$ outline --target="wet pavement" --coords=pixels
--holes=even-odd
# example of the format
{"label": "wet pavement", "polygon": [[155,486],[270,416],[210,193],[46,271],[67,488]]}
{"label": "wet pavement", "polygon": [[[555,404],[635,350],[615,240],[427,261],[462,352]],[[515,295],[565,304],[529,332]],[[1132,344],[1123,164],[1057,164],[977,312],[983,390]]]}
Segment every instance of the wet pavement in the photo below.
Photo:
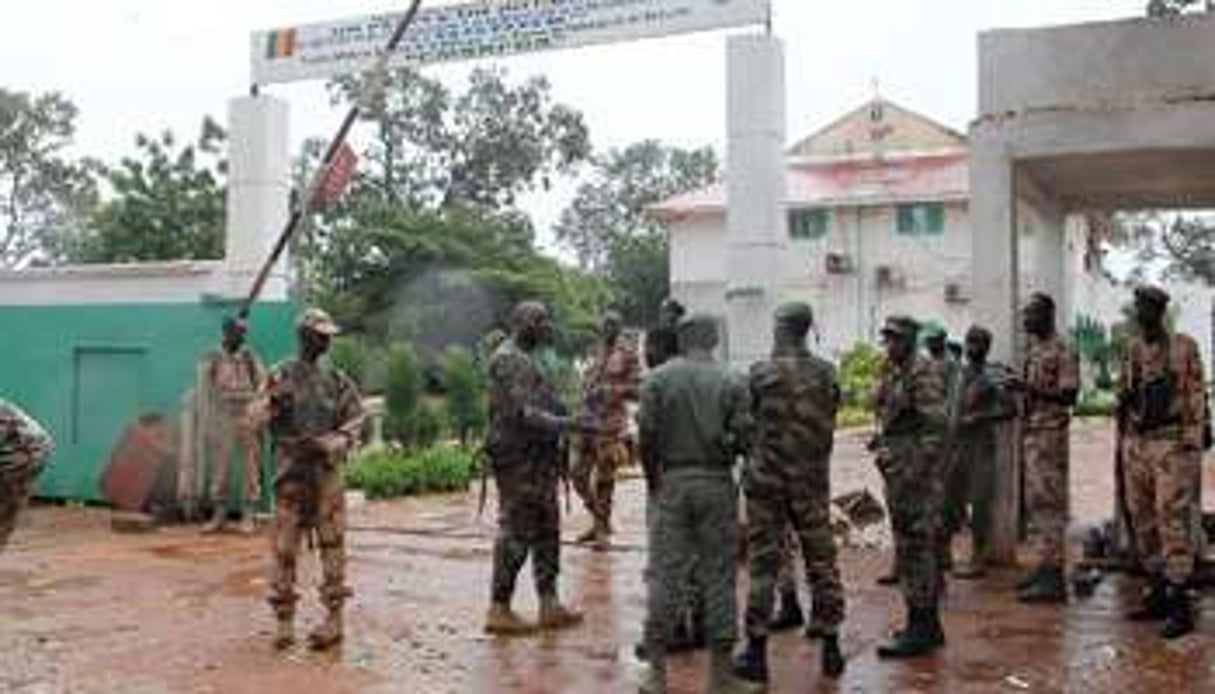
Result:
{"label": "wet pavement", "polygon": [[[33,510],[0,562],[0,691],[25,694],[59,692],[535,692],[635,692],[632,647],[640,632],[643,604],[642,486],[631,479],[618,486],[618,528],[613,551],[598,554],[569,544],[564,549],[563,593],[588,613],[584,627],[554,635],[504,640],[485,637],[480,630],[487,591],[493,510],[477,518],[477,493],[361,505],[351,513],[350,580],[356,594],[349,608],[348,639],[338,653],[317,655],[300,648],[280,655],[269,646],[273,620],[263,600],[268,547],[265,537],[200,537],[194,528],[171,528],[147,535],[112,535],[105,511],[43,507]],[[879,663],[872,650],[901,614],[896,592],[873,585],[890,560],[884,551],[849,547],[840,558],[850,606],[842,640],[850,660],[848,673],[835,684],[818,676],[816,647],[793,632],[772,638],[773,692],[1215,692],[1215,618],[1204,618],[1197,634],[1167,646],[1156,638],[1151,625],[1131,625],[1119,618],[1135,589],[1129,579],[1108,577],[1091,599],[1075,600],[1067,609],[1019,607],[1010,597],[1014,571],[977,584],[952,582],[944,610],[949,647],[938,656],[910,663]],[[1075,520],[1090,523],[1110,514],[1110,442],[1106,426],[1078,430],[1073,447]],[[839,492],[879,486],[859,436],[844,436],[837,451],[834,482]],[[705,656],[672,657],[672,691],[701,691]],[[301,603],[301,632],[321,618],[315,591],[307,590]],[[525,568],[515,606],[525,613],[536,610],[530,574]],[[571,539],[585,527],[586,517],[577,509],[565,520],[564,535]],[[316,585],[316,563],[309,559],[302,568],[303,586]]]}

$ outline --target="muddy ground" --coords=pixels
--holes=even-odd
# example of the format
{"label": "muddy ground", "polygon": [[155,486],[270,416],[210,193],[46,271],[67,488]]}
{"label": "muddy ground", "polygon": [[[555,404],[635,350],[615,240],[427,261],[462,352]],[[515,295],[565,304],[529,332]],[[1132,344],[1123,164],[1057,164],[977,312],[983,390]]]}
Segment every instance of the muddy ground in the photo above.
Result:
{"label": "muddy ground", "polygon": [[[634,692],[632,646],[640,632],[643,604],[642,486],[634,479],[620,485],[615,549],[601,554],[568,545],[564,550],[563,592],[589,615],[584,627],[554,636],[508,640],[489,639],[479,631],[486,600],[493,510],[478,520],[476,494],[360,505],[352,514],[350,575],[356,595],[349,608],[348,640],[338,653],[317,655],[300,648],[281,655],[270,648],[271,615],[265,604],[266,537],[199,537],[196,528],[176,527],[145,535],[112,535],[106,511],[41,507],[28,514],[8,553],[0,557],[0,691],[25,694],[60,692],[309,692]],[[1106,580],[1091,599],[1074,601],[1067,609],[1019,607],[1009,596],[1018,574],[1011,571],[978,584],[952,583],[944,610],[949,646],[941,655],[909,664],[877,662],[872,650],[900,614],[896,592],[873,585],[889,559],[884,551],[851,547],[840,557],[850,605],[843,640],[851,665],[838,684],[819,678],[815,645],[792,633],[773,638],[774,692],[1215,692],[1215,618],[1204,617],[1198,634],[1165,646],[1149,626],[1130,625],[1119,617],[1133,594],[1134,585],[1118,576]],[[1091,522],[1110,514],[1110,442],[1106,426],[1085,426],[1075,434],[1073,497],[1077,522]],[[840,492],[878,484],[859,437],[843,437],[835,462],[835,484]],[[673,691],[700,691],[704,663],[702,655],[672,658]],[[528,613],[536,608],[529,575],[525,570],[516,606]],[[321,617],[311,589],[302,605],[303,629]],[[564,535],[570,539],[585,527],[586,517],[577,509],[565,522]],[[307,561],[302,576],[308,586],[316,584],[315,561]]]}

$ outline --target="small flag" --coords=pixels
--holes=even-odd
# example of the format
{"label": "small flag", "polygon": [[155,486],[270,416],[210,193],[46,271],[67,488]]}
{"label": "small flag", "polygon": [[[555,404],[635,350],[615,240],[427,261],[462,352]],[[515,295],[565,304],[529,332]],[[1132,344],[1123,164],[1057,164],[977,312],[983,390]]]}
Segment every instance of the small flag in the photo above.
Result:
{"label": "small flag", "polygon": [[296,29],[288,29],[272,31],[268,33],[266,51],[268,59],[284,58],[293,56],[296,48]]}
{"label": "small flag", "polygon": [[343,143],[325,172],[317,188],[315,204],[319,209],[333,204],[342,196],[352,179],[357,167],[358,157],[349,144]]}

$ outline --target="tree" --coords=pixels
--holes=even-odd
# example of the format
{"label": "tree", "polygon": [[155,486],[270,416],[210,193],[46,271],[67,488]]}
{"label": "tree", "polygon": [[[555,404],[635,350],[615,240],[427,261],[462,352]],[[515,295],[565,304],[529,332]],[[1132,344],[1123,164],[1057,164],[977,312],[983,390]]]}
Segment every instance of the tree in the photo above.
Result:
{"label": "tree", "polygon": [[92,162],[74,161],[65,154],[72,142],[78,110],[70,101],[56,93],[37,95],[0,89],[0,265],[11,267],[55,262],[61,258],[64,241],[74,236],[96,199],[96,187],[91,172]]}
{"label": "tree", "polygon": [[613,288],[617,304],[629,322],[636,324],[652,324],[659,304],[668,291],[668,248],[666,231],[662,223],[646,212],[647,207],[666,198],[710,184],[717,179],[719,172],[717,157],[710,147],[686,150],[647,140],[593,159],[594,169],[589,180],[580,186],[575,198],[562,215],[555,231],[558,239],[574,251],[583,267],[605,279]]}
{"label": "tree", "polygon": [[519,85],[507,85],[505,70],[477,69],[472,72],[466,91],[454,95],[447,87],[410,69],[391,72],[382,90],[367,81],[374,78],[355,76],[339,79],[330,85],[335,104],[363,100],[365,121],[374,125],[374,135],[362,158],[371,164],[359,173],[359,184],[393,201],[406,201],[432,208],[454,205],[474,205],[497,209],[512,207],[518,195],[539,183],[547,187],[551,175],[568,171],[589,156],[589,135],[580,112],[552,102],[549,82],[536,76]]}
{"label": "tree", "polygon": [[420,405],[422,393],[422,371],[418,356],[411,346],[406,343],[401,343],[393,346],[389,353],[387,364],[386,394],[385,398],[386,412],[384,431],[386,437],[408,447],[414,440],[416,415]]}
{"label": "tree", "polygon": [[226,163],[221,156],[226,134],[211,118],[205,118],[197,142],[179,147],[176,136],[167,131],[156,139],[142,134],[135,139],[137,155],[123,159],[117,167],[104,167],[103,174],[114,196],[97,210],[88,229],[67,248],[71,261],[89,263],[117,263],[187,259],[218,259],[223,257],[225,229],[225,189]]}
{"label": "tree", "polygon": [[470,350],[458,346],[452,346],[444,353],[443,366],[444,383],[448,413],[458,438],[462,444],[468,444],[474,435],[478,434],[486,424],[486,404],[484,400],[484,384],[481,372]]}
{"label": "tree", "polygon": [[1215,225],[1209,215],[1174,212],[1124,213],[1115,217],[1109,238],[1110,245],[1132,252],[1137,265],[1131,280],[1143,280],[1148,269],[1154,266],[1161,268],[1166,277],[1198,281],[1215,286]]}
{"label": "tree", "polygon": [[1215,3],[1210,0],[1149,0],[1147,7],[1148,15],[1154,17],[1175,17],[1190,11],[1204,11],[1209,12],[1215,9]]}

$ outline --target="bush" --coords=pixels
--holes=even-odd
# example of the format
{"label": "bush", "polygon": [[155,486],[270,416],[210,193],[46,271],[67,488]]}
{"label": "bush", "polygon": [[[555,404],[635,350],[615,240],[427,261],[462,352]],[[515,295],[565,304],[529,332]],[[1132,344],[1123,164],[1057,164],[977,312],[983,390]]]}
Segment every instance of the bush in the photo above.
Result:
{"label": "bush", "polygon": [[874,416],[873,412],[867,409],[855,406],[845,406],[838,411],[836,418],[836,423],[837,429],[845,429],[858,428],[870,426],[874,423]]}
{"label": "bush", "polygon": [[330,359],[333,365],[353,380],[364,391],[368,390],[367,375],[370,358],[369,350],[365,343],[358,337],[340,336],[334,339],[330,353]]}
{"label": "bush", "polygon": [[462,444],[466,444],[484,429],[487,417],[484,395],[484,380],[471,352],[458,346],[448,347],[444,355],[443,368],[444,384],[446,392],[447,412],[456,435]]}
{"label": "bush", "polygon": [[408,343],[401,343],[393,346],[388,355],[386,386],[386,414],[384,424],[384,433],[386,438],[408,447],[414,442],[414,420],[420,399],[422,388],[422,374],[417,354]]}
{"label": "bush", "polygon": [[361,455],[346,468],[344,474],[347,483],[351,488],[363,491],[369,499],[382,499],[423,494],[466,490],[479,473],[476,458],[471,448],[448,445],[438,445],[410,454],[381,450],[367,452]]}
{"label": "bush", "polygon": [[424,402],[415,409],[410,421],[410,443],[412,447],[424,449],[432,446],[439,440],[447,426],[447,418],[443,408],[441,402]]}
{"label": "bush", "polygon": [[1076,417],[1113,417],[1116,412],[1116,397],[1113,392],[1105,390],[1092,390],[1084,393],[1080,399],[1075,410]]}
{"label": "bush", "polygon": [[844,405],[848,407],[867,409],[871,406],[870,400],[879,380],[885,355],[876,347],[867,343],[857,343],[841,356],[837,378],[838,377]]}

